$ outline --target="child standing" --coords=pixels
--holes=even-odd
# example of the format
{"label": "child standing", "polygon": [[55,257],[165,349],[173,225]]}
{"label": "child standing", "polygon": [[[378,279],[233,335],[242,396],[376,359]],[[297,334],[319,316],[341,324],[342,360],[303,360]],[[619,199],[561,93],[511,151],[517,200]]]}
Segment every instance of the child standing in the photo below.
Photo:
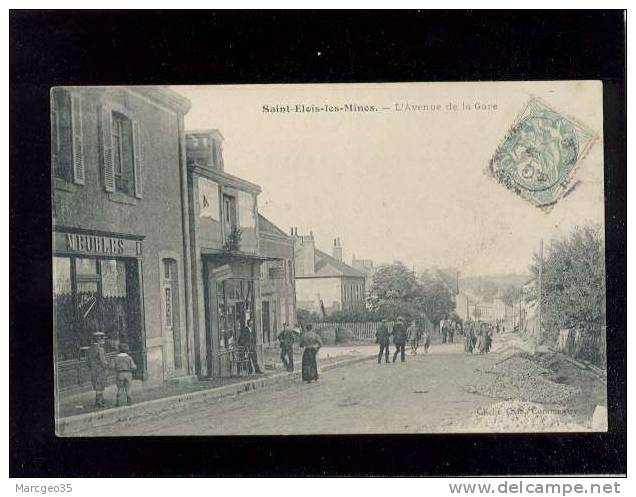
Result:
{"label": "child standing", "polygon": [[116,372],[117,396],[117,406],[122,405],[125,397],[126,404],[131,406],[132,402],[130,394],[132,383],[132,374],[137,368],[135,363],[130,355],[128,354],[129,350],[128,344],[122,342],[119,347],[120,352],[113,358],[113,368]]}

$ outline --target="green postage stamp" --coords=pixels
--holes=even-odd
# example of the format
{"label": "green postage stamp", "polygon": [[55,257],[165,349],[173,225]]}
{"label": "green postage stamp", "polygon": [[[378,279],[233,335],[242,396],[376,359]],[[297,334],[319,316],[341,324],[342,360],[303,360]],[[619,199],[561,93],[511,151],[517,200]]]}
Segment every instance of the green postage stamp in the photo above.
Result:
{"label": "green postage stamp", "polygon": [[535,205],[547,211],[573,187],[574,174],[578,165],[585,156],[596,139],[595,134],[579,123],[559,113],[533,96],[519,115],[495,153],[489,164],[487,172],[503,185]]}

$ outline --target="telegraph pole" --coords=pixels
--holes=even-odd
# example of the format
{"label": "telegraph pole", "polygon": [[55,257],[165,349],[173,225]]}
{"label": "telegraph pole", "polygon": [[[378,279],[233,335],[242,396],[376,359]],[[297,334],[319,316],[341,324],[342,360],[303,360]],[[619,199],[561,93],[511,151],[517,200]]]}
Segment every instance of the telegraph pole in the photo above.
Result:
{"label": "telegraph pole", "polygon": [[537,315],[538,329],[537,336],[538,334],[538,341],[540,342],[542,338],[542,283],[543,261],[543,239],[540,240],[539,259],[538,287],[538,311]]}

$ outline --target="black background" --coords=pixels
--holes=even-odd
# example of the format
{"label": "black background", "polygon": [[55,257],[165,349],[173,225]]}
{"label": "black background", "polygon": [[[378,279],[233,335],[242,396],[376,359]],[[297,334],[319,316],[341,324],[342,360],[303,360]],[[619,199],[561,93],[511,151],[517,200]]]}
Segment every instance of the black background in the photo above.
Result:
{"label": "black background", "polygon": [[[131,11],[11,11],[10,20],[10,476],[71,476],[286,475],[439,475],[596,474],[626,473],[626,169],[625,28],[623,11],[520,12],[338,11],[147,12]],[[530,80],[601,79],[604,83],[604,128],[608,336],[608,399],[610,430],[608,434],[460,435],[378,436],[142,438],[67,439],[54,437],[52,341],[49,87],[58,85],[265,83]]]}

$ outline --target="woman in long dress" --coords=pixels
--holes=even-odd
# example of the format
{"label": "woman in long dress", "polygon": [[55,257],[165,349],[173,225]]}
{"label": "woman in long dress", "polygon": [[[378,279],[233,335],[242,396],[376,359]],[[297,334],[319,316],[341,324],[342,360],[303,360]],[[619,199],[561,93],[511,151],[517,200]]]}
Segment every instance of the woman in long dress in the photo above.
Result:
{"label": "woman in long dress", "polygon": [[322,341],[319,335],[312,331],[311,325],[307,325],[307,329],[301,336],[300,343],[300,347],[304,349],[302,360],[302,380],[308,383],[318,380],[318,373],[316,357],[322,345]]}
{"label": "woman in long dress", "polygon": [[470,328],[466,327],[465,331],[464,342],[464,349],[466,353],[472,353],[474,344],[474,337]]}

